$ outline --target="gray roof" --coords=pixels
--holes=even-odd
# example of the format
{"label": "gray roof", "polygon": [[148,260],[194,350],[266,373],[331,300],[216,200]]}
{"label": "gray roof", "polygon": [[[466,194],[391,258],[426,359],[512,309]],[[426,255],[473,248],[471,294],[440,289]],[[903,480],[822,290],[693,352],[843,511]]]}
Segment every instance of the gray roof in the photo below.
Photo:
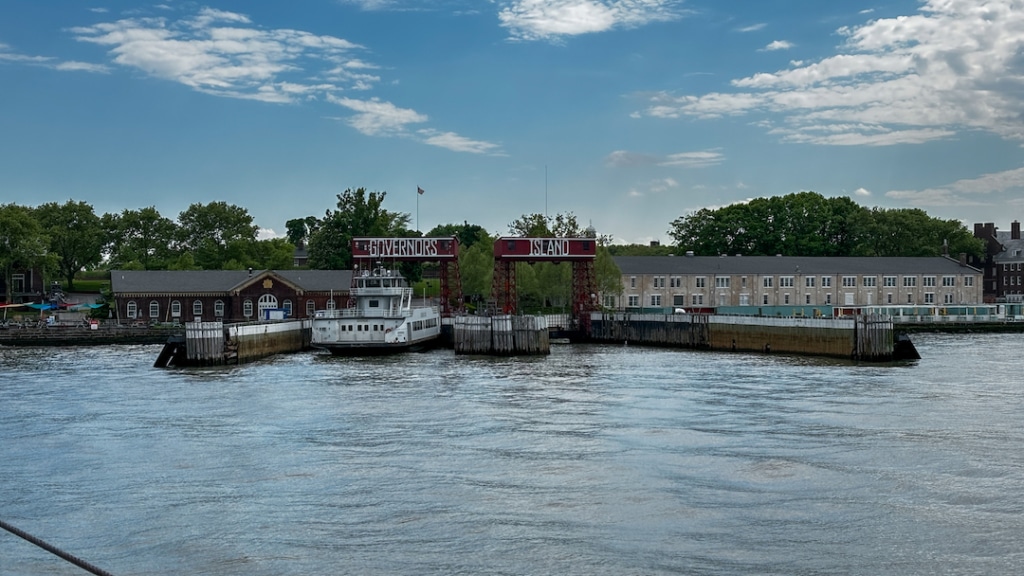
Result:
{"label": "gray roof", "polygon": [[[1009,261],[1007,260],[1018,261],[1024,259],[1024,239],[1011,239],[1011,231],[998,231],[996,234],[996,240],[1002,245],[1003,250],[993,256],[993,261],[998,262]],[[1015,251],[1017,254],[1015,257]]]}
{"label": "gray roof", "polygon": [[731,275],[738,274],[763,275],[808,274],[840,275],[921,274],[951,275],[961,273],[979,274],[981,270],[968,266],[961,266],[957,260],[944,257],[799,257],[777,256],[729,256],[717,257],[695,256],[617,256],[613,258],[623,274]]}
{"label": "gray roof", "polygon": [[111,275],[112,291],[116,294],[129,293],[225,293],[242,286],[268,272],[300,287],[305,291],[347,291],[351,286],[352,271],[348,270],[286,270],[254,271],[250,274],[247,270],[156,271],[112,270]]}

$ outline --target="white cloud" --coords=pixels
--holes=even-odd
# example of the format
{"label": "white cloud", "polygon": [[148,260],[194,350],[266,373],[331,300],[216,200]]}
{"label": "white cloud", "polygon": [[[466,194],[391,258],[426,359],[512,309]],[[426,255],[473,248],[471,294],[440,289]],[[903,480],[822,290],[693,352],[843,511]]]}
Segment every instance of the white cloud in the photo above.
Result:
{"label": "white cloud", "polygon": [[424,142],[429,145],[436,146],[458,152],[465,152],[479,154],[491,154],[500,155],[500,146],[496,144],[492,143],[474,140],[464,137],[452,132],[439,132],[432,130],[421,130],[419,133],[425,137]]}
{"label": "white cloud", "polygon": [[[348,54],[362,47],[338,37],[317,35],[290,29],[264,29],[253,25],[247,15],[204,7],[188,19],[173,20],[163,17],[125,19],[71,29],[78,40],[107,47],[115,64],[140,70],[149,75],[180,83],[202,92],[220,96],[276,102],[290,102],[300,95],[337,91],[347,88],[362,88],[377,81],[376,77],[364,74],[344,73],[346,64],[354,61]],[[327,82],[310,80],[318,75],[328,78]],[[359,69],[369,68],[366,63],[356,60]]]}
{"label": "white cloud", "polygon": [[763,29],[768,25],[765,23],[759,23],[743,27],[738,29],[739,32],[746,33],[757,31]]}
{"label": "white cloud", "polygon": [[768,44],[762,51],[770,51],[787,50],[792,48],[795,46],[791,42],[782,40],[777,40]]}
{"label": "white cloud", "polygon": [[62,71],[81,71],[97,73],[110,73],[110,68],[105,65],[74,61],[66,61],[58,63],[53,66],[54,69]]}
{"label": "white cloud", "polygon": [[699,168],[717,165],[721,163],[724,159],[724,155],[715,150],[708,150],[706,151],[690,152],[670,154],[666,159],[662,161],[659,165],[664,166],[675,166],[687,168]]}
{"label": "white cloud", "polygon": [[[210,8],[203,8],[189,16],[177,20],[164,17],[131,18],[70,29],[78,40],[107,47],[115,64],[139,70],[151,76],[180,83],[197,91],[217,96],[274,103],[292,103],[302,100],[324,100],[357,112],[343,120],[361,133],[371,136],[397,136],[416,138],[426,144],[460,152],[501,155],[499,145],[433,129],[422,129],[417,133],[410,132],[409,125],[426,123],[429,116],[374,97],[359,99],[337,96],[340,91],[369,91],[382,80],[372,72],[381,66],[352,55],[364,48],[345,39],[290,29],[266,29],[254,24],[247,15]],[[109,67],[69,61],[61,65],[65,70],[109,71]],[[381,3],[363,2],[364,8],[383,7]],[[5,58],[4,47],[0,44],[0,59]]]}
{"label": "white cloud", "polygon": [[679,187],[679,182],[672,178],[665,178],[653,181],[650,185],[649,188],[652,193],[662,193],[675,188]]}
{"label": "white cloud", "polygon": [[855,196],[868,197],[869,197],[873,194],[870,191],[862,187],[855,190],[854,193]]}
{"label": "white cloud", "polygon": [[362,10],[371,11],[382,10],[394,6],[395,2],[392,0],[342,0],[342,3],[349,4],[353,4],[359,6]]}
{"label": "white cloud", "polygon": [[368,100],[360,100],[348,98],[341,98],[329,95],[327,100],[359,113],[347,120],[350,125],[362,133],[370,136],[395,135],[405,133],[407,125],[426,122],[428,117],[413,110],[400,108],[389,102],[382,101],[376,98]]}
{"label": "white cloud", "polygon": [[508,29],[513,39],[528,40],[557,39],[561,37],[608,31],[617,28],[637,27],[653,22],[675,20],[683,15],[678,8],[683,0],[513,0],[506,1],[498,16],[502,26]]}
{"label": "white cloud", "polygon": [[612,167],[624,167],[656,165],[660,160],[657,156],[626,151],[621,150],[611,152],[605,159],[605,165]]}
{"label": "white cloud", "polygon": [[692,168],[700,168],[720,164],[724,159],[724,155],[716,150],[675,153],[663,156],[618,150],[611,153],[605,158],[605,164],[610,167],[620,168],[625,167],[654,166]]}
{"label": "white cloud", "polygon": [[[947,185],[921,190],[895,190],[885,193],[886,197],[902,201],[914,206],[922,207],[939,206],[977,206],[1012,203],[1024,196],[1024,167],[1006,171],[986,174],[976,178],[958,180]],[[992,195],[1001,196],[994,201],[982,201],[971,197]]]}
{"label": "white cloud", "polygon": [[923,142],[948,138],[963,130],[984,130],[1008,139],[1024,141],[1024,21],[1024,0],[925,0],[917,14],[872,20],[860,26],[840,28],[838,32],[846,38],[840,53],[814,62],[796,61],[787,69],[734,79],[730,90],[699,95],[656,94],[643,114],[662,118],[734,116],[756,114],[774,118],[774,129],[789,141],[836,145],[886,145]]}
{"label": "white cloud", "polygon": [[83,62],[73,61],[60,61],[53,57],[26,55],[12,52],[10,47],[4,43],[0,43],[0,61],[4,61],[47,68],[60,71],[81,71],[99,73],[105,73],[109,72],[109,68],[103,65],[92,64]]}

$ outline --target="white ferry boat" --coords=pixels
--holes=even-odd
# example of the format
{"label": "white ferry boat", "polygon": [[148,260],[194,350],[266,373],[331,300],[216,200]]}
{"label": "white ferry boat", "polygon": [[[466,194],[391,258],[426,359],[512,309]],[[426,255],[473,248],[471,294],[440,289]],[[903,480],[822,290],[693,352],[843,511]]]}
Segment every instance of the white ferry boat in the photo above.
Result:
{"label": "white ferry boat", "polygon": [[404,351],[417,351],[438,344],[441,330],[441,314],[437,306],[412,306],[413,290],[397,271],[378,268],[371,271],[365,270],[357,273],[351,292],[355,305],[347,308],[317,311],[313,319],[311,344],[315,347],[327,350],[336,355],[358,355],[385,354]]}

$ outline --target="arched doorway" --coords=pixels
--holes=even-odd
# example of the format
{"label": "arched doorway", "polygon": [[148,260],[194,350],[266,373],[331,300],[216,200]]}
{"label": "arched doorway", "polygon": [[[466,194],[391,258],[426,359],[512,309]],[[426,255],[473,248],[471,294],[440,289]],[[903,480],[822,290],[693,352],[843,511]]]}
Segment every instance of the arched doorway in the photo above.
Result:
{"label": "arched doorway", "polygon": [[258,314],[257,318],[261,320],[265,317],[264,310],[269,309],[278,309],[278,300],[273,294],[265,294],[260,296],[258,303]]}

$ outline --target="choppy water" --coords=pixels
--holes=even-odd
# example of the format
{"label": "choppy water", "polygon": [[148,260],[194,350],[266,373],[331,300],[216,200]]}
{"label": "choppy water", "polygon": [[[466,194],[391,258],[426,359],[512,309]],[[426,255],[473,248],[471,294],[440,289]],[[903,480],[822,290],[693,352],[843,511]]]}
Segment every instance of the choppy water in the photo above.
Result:
{"label": "choppy water", "polygon": [[[561,346],[546,358],[501,359],[454,356],[450,350],[364,360],[299,353],[232,369],[162,370],[150,368],[160,347],[0,348],[0,518],[117,575],[554,574],[1020,574],[1024,563],[1024,335],[914,336],[924,360],[911,364],[874,366],[795,357],[738,355],[614,346]],[[0,575],[82,574],[81,570],[0,530]]]}

